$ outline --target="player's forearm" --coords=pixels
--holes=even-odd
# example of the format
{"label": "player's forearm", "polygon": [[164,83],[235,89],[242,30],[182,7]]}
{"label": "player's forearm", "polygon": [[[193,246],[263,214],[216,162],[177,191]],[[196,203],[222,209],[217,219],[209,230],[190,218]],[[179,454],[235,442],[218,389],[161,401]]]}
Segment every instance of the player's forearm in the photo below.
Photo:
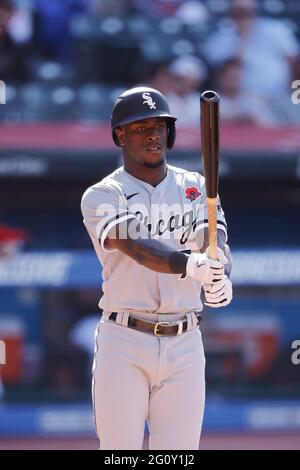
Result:
{"label": "player's forearm", "polygon": [[186,266],[188,258],[186,254],[168,248],[158,241],[154,240],[143,240],[135,244],[133,251],[137,262],[150,269],[157,272],[173,274],[182,274],[186,272]]}
{"label": "player's forearm", "polygon": [[132,240],[128,239],[124,240],[119,239],[112,242],[110,244],[132,258],[139,264],[144,266],[156,272],[172,274],[184,274],[186,271],[186,266],[188,258],[186,254],[169,248],[157,240],[146,239],[148,240]]}

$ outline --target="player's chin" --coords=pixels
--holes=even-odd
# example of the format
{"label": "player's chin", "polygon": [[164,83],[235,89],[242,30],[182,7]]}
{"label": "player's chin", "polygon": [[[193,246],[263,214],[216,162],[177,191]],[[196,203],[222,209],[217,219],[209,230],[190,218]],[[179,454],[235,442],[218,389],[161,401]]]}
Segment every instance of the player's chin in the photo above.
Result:
{"label": "player's chin", "polygon": [[165,151],[162,149],[161,149],[153,151],[154,150],[146,150],[145,155],[144,153],[144,158],[143,162],[144,166],[151,168],[156,168],[164,164],[166,156],[165,155]]}
{"label": "player's chin", "polygon": [[154,169],[159,167],[163,165],[165,161],[165,158],[161,158],[158,160],[154,161],[144,160],[143,162],[143,166],[145,167]]}

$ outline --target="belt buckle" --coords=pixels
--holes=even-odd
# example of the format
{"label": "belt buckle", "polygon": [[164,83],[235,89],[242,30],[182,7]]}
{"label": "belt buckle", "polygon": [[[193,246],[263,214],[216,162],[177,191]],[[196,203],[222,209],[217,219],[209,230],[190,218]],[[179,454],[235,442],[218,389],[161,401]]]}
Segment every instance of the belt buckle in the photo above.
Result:
{"label": "belt buckle", "polygon": [[154,327],[154,335],[157,336],[165,336],[167,335],[161,334],[158,332],[158,328],[161,326],[168,326],[171,324],[168,322],[157,322]]}

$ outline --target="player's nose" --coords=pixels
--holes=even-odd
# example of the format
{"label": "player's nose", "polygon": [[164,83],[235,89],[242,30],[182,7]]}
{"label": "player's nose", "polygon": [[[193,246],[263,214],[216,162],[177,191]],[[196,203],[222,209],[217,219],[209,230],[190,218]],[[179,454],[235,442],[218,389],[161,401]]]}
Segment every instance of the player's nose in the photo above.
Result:
{"label": "player's nose", "polygon": [[147,137],[147,141],[150,142],[158,142],[160,139],[160,134],[154,131],[152,131]]}

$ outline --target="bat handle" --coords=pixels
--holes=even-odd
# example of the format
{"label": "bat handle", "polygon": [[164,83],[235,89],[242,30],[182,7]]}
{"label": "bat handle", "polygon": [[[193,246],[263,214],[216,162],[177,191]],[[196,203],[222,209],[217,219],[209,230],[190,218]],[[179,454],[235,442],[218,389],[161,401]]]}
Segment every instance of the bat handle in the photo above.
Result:
{"label": "bat handle", "polygon": [[213,259],[217,259],[218,256],[217,251],[217,201],[217,197],[213,198],[207,198],[208,212],[208,221],[209,243],[209,257]]}

